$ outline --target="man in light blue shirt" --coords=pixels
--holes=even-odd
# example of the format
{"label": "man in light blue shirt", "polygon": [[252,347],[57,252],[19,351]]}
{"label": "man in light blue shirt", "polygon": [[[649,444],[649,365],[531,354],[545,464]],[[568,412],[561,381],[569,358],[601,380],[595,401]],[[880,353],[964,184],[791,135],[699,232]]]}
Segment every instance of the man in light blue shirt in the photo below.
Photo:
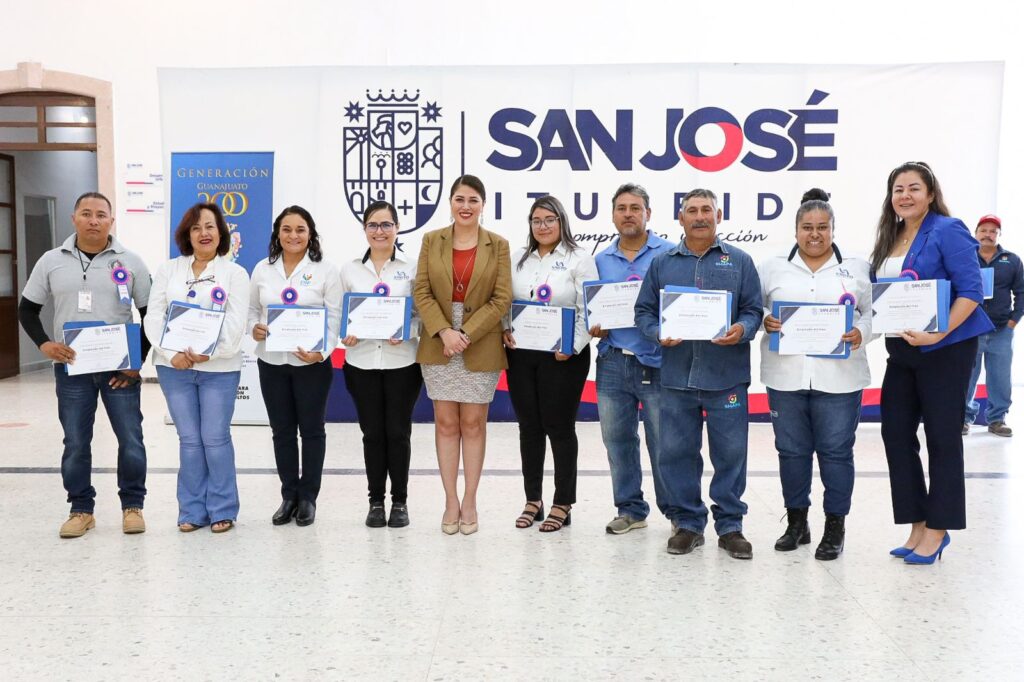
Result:
{"label": "man in light blue shirt", "polygon": [[[660,385],[661,349],[657,343],[642,336],[636,328],[604,330],[596,326],[590,329],[590,334],[598,339],[597,380],[598,408],[603,441],[607,450],[612,479],[614,501],[619,514],[606,526],[607,533],[622,534],[645,526],[650,509],[643,496],[638,427],[642,416],[655,487],[655,502],[664,513],[666,498],[658,467],[658,424]],[[622,281],[643,278],[654,257],[673,248],[674,244],[659,237],[647,228],[651,213],[649,196],[642,186],[628,183],[618,188],[613,197],[613,222],[619,234],[610,246],[596,256],[599,277],[603,280]]]}

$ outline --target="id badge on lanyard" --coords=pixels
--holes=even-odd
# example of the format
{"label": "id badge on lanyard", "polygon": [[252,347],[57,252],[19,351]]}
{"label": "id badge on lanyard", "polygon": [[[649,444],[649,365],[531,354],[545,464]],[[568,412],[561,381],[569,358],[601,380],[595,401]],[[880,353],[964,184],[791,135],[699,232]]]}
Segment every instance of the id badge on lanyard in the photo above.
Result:
{"label": "id badge on lanyard", "polygon": [[85,313],[92,313],[92,292],[89,290],[84,288],[78,292],[78,312]]}

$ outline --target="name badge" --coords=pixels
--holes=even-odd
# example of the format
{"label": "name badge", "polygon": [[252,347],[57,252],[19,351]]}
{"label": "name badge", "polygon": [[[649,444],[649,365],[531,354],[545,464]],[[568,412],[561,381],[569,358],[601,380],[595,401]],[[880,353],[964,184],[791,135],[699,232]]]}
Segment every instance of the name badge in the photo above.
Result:
{"label": "name badge", "polygon": [[78,293],[78,312],[83,312],[88,313],[92,312],[92,292],[87,290],[80,290]]}

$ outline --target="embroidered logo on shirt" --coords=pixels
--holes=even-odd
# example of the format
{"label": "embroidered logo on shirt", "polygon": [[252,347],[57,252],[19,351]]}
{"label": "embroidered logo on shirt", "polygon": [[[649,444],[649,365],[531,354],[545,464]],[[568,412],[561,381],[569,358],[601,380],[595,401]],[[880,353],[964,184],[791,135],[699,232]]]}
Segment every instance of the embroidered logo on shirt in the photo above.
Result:
{"label": "embroidered logo on shirt", "polygon": [[840,268],[836,270],[836,276],[846,278],[851,278],[852,276],[849,271],[844,268]]}
{"label": "embroidered logo on shirt", "polygon": [[399,270],[394,273],[392,277],[393,281],[402,281],[410,279],[409,275],[403,271]]}
{"label": "embroidered logo on shirt", "polygon": [[553,264],[552,269],[554,271],[564,271],[567,269],[564,261],[557,261]]}
{"label": "embroidered logo on shirt", "polygon": [[719,260],[716,264],[716,266],[723,267],[734,267],[734,264],[730,260],[730,255],[722,255]]}
{"label": "embroidered logo on shirt", "polygon": [[313,276],[310,272],[302,276],[300,282],[300,286],[311,286],[313,283]]}

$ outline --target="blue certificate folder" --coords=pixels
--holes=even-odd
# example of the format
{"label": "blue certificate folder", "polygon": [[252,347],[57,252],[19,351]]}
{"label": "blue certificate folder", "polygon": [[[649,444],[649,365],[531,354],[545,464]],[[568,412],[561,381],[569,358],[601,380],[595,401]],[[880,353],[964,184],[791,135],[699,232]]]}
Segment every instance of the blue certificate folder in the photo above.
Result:
{"label": "blue certificate folder", "polygon": [[[820,303],[776,301],[772,304],[772,316],[778,319],[784,323],[785,321],[781,316],[781,307],[832,305]],[[841,342],[832,354],[822,355],[811,355],[811,357],[834,359],[847,359],[850,355],[852,345],[848,342]],[[853,329],[854,305],[843,305],[846,313],[845,331],[849,332]],[[781,333],[772,331],[769,335],[769,351],[778,352]]]}
{"label": "blue certificate folder", "polygon": [[[659,313],[659,338],[661,335],[661,323],[665,320],[661,312],[678,297],[671,294],[687,293],[704,293],[707,291],[695,287],[666,285],[662,290]],[[727,318],[725,326],[715,335],[716,338],[725,335],[732,325],[732,312],[733,292],[725,291],[727,298],[726,302],[727,308]],[[710,293],[720,293],[721,290],[710,290]]]}
{"label": "blue certificate folder", "polygon": [[[343,295],[342,319],[340,338],[348,336],[348,328],[350,313],[356,309],[368,299],[381,296],[379,294],[368,292],[348,292]],[[405,341],[410,340],[413,303],[412,297],[405,297],[404,321],[401,329],[397,329],[389,338]]]}
{"label": "blue certificate folder", "polygon": [[[570,307],[563,307],[561,317],[561,336],[558,342],[548,350],[555,352],[559,352],[565,355],[574,355],[575,309]],[[515,330],[516,318],[523,313],[527,306],[534,306],[547,307],[546,303],[520,300],[513,300],[510,313],[510,329],[514,336]]]}
{"label": "blue certificate folder", "polygon": [[[944,332],[948,330],[950,303],[950,283],[947,279],[935,280],[937,284],[937,319],[933,318],[932,323],[928,325],[925,331]],[[898,277],[896,278],[878,278],[872,286],[872,300],[874,301],[882,295],[891,283],[915,281],[912,277]]]}
{"label": "blue certificate folder", "polygon": [[[281,304],[272,304],[267,306],[268,310],[268,329],[272,330],[274,321],[281,315],[281,311],[286,310],[304,309],[327,310],[321,306],[300,306]],[[325,311],[324,318],[324,323],[322,337],[319,343],[310,348],[304,349],[308,352],[320,352],[326,349],[328,329],[327,324],[327,315]]]}
{"label": "blue certificate folder", "polygon": [[[125,324],[129,351],[129,356],[123,359],[116,370],[139,370],[142,365],[141,340],[141,332],[140,325],[133,323]],[[89,327],[108,326],[108,323],[100,321],[78,321],[76,322],[68,322],[63,325],[64,343],[69,345],[77,334],[75,330]],[[68,372],[68,365],[65,364],[65,371]]]}
{"label": "blue certificate folder", "polygon": [[991,299],[994,295],[994,276],[995,272],[994,267],[981,268],[981,272],[983,285],[983,299]]}

